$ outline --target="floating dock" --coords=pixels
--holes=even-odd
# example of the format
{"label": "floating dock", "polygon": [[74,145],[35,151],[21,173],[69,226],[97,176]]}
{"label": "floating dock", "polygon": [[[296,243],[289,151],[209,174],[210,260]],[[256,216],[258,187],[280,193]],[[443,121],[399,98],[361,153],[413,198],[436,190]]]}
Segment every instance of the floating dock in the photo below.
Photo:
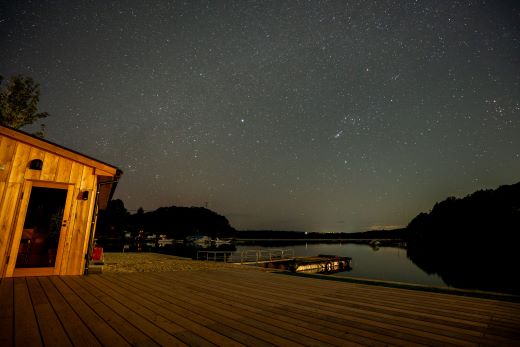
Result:
{"label": "floating dock", "polygon": [[352,258],[321,254],[317,256],[295,257],[292,249],[275,249],[273,250],[246,250],[241,252],[239,260],[233,252],[225,251],[198,251],[196,260],[219,261],[259,266],[266,268],[285,270],[295,272],[318,273],[328,274],[352,270]]}
{"label": "floating dock", "polygon": [[352,258],[348,257],[341,257],[333,255],[317,255],[319,256],[307,257],[296,257],[292,259],[287,259],[268,261],[261,262],[262,267],[293,271],[294,272],[319,273],[332,273],[346,271],[352,269]]}

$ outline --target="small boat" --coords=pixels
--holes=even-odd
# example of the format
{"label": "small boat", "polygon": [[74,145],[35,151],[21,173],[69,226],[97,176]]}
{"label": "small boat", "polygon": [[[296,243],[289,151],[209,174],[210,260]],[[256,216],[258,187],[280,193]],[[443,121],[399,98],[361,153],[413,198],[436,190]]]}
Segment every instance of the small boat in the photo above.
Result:
{"label": "small boat", "polygon": [[224,245],[228,245],[232,243],[231,240],[228,240],[220,239],[217,237],[216,239],[212,240],[212,244],[213,243],[217,246]]}
{"label": "small boat", "polygon": [[[164,238],[160,238],[157,242],[159,247],[164,247],[166,245],[171,245],[173,244],[175,240],[173,239],[167,239],[165,236]],[[162,234],[161,236],[163,236]]]}
{"label": "small boat", "polygon": [[201,245],[202,244],[207,244],[211,243],[211,238],[205,235],[192,235],[194,236],[189,236],[185,238],[186,243],[193,243]]}
{"label": "small boat", "polygon": [[378,250],[381,244],[382,243],[378,240],[372,240],[368,243],[374,250]]}

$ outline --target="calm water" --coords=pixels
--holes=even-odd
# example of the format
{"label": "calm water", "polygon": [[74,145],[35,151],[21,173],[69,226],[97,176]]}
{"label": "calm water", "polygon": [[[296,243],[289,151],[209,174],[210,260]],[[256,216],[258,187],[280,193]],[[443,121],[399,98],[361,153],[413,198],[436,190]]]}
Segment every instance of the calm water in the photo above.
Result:
{"label": "calm water", "polygon": [[368,245],[347,243],[331,243],[325,244],[307,243],[309,244],[295,245],[284,247],[271,247],[247,246],[237,245],[237,252],[247,249],[285,249],[290,248],[294,250],[295,256],[315,256],[319,254],[325,254],[351,257],[353,262],[353,267],[352,271],[336,273],[335,276],[341,276],[372,279],[438,286],[447,286],[438,275],[429,275],[422,270],[407,258],[406,253],[406,249],[394,247],[382,247],[375,249]]}

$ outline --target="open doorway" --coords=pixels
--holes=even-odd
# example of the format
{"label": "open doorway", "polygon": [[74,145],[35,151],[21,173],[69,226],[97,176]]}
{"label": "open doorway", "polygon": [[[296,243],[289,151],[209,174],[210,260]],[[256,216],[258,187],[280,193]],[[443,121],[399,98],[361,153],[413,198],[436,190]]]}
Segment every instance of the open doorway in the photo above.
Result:
{"label": "open doorway", "polygon": [[15,268],[51,268],[55,267],[58,248],[68,190],[64,189],[32,186],[31,191],[16,260]]}

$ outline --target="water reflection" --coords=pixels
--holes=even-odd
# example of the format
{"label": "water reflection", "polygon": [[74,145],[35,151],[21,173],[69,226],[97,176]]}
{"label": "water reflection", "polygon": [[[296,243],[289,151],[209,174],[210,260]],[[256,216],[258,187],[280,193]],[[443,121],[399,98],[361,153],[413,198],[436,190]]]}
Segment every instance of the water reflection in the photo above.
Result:
{"label": "water reflection", "polygon": [[266,250],[282,248],[293,248],[295,256],[315,256],[319,254],[326,254],[352,258],[352,269],[334,274],[339,276],[400,282],[437,286],[448,286],[438,274],[428,274],[412,262],[407,256],[406,248],[384,246],[380,244],[366,244],[338,242],[318,243],[300,242],[296,243],[289,241],[261,241],[235,245],[233,244],[219,245],[208,243],[201,244],[194,243],[165,245],[159,252],[188,257],[196,259],[198,250],[211,251],[227,251],[236,253],[235,259],[240,259],[240,254],[249,250]]}
{"label": "water reflection", "polygon": [[511,261],[510,258],[514,258],[516,253],[512,252],[509,244],[503,247],[490,247],[485,250],[490,251],[485,254],[481,251],[482,246],[472,245],[470,239],[466,247],[461,247],[447,243],[423,247],[412,245],[407,249],[407,255],[410,260],[426,273],[433,274],[441,277],[448,286],[465,289],[507,293],[518,295],[520,291],[520,285],[514,274],[517,268],[518,260]]}
{"label": "water reflection", "polygon": [[[249,250],[292,249],[296,257],[311,256],[325,254],[352,258],[352,269],[335,274],[340,276],[417,284],[433,286],[488,290],[502,292],[515,292],[508,286],[502,285],[503,279],[508,277],[504,270],[496,269],[489,269],[483,270],[485,264],[479,263],[479,267],[466,263],[474,261],[474,257],[465,257],[454,259],[445,256],[436,252],[435,257],[420,249],[407,248],[405,243],[382,241],[378,243],[371,243],[359,241],[349,242],[330,241],[317,243],[304,241],[278,240],[247,241],[236,244],[225,242],[187,242],[173,240],[169,242],[162,242],[158,245],[153,242],[148,242],[142,245],[142,251],[152,251],[197,259],[197,252],[204,251],[226,252],[226,259],[240,262],[242,252]],[[105,239],[101,245],[108,251],[120,251],[124,248],[121,240],[109,243]],[[135,246],[130,246],[130,251],[136,251]]]}
{"label": "water reflection", "polygon": [[[401,282],[426,285],[439,286],[448,286],[438,275],[434,274],[429,275],[413,263],[407,256],[405,248],[381,246],[375,247],[366,244],[344,243],[304,243],[291,246],[294,250],[296,256],[315,256],[319,254],[328,254],[352,258],[352,270],[338,273],[335,275],[349,277]],[[238,245],[237,252],[247,249],[259,248],[259,246],[249,245]]]}

